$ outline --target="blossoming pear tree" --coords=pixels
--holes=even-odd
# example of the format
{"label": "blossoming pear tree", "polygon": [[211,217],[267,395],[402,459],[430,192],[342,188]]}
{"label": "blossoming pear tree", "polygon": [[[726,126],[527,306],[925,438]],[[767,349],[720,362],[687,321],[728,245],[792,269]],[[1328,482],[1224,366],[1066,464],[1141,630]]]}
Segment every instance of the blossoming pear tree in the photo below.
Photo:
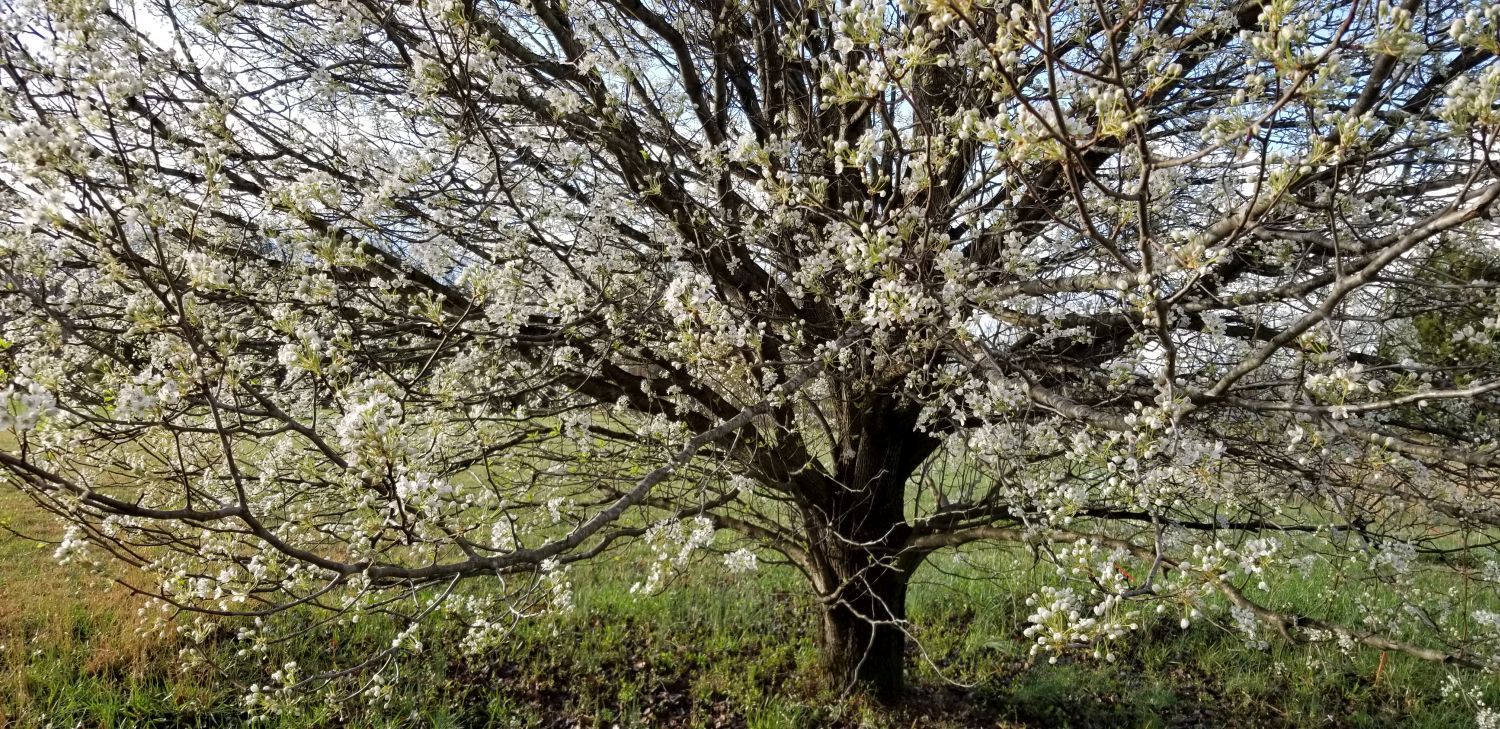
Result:
{"label": "blossoming pear tree", "polygon": [[[637,586],[649,593],[691,558],[715,553],[728,574],[780,562],[803,573],[823,610],[819,634],[832,680],[892,701],[901,694],[908,644],[907,583],[929,554],[979,542],[1016,543],[1058,569],[1031,600],[1035,654],[1093,653],[1107,660],[1155,612],[1185,624],[1216,608],[1252,643],[1333,641],[1492,669],[1500,664],[1500,616],[1466,598],[1499,590],[1500,231],[1490,219],[1500,192],[1500,6],[1460,0],[1057,0],[343,0],[3,0],[0,4],[0,329],[5,479],[72,524],[60,554],[132,562],[164,610],[253,617],[252,644],[291,606],[402,613],[415,627],[357,669],[417,646],[416,620],[439,611],[462,617],[475,650],[496,642],[515,618],[570,602],[569,565],[639,543],[654,561]],[[1364,609],[1357,625],[1287,608],[1273,592],[1298,573],[1362,575],[1329,588]],[[300,687],[316,679],[290,665],[271,687]]]}

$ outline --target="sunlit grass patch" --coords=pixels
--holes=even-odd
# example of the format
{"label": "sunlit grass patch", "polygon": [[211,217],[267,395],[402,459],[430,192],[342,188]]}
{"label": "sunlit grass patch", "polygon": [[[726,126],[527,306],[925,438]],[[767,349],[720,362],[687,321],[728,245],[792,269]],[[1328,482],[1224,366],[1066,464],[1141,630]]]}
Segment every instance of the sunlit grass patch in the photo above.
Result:
{"label": "sunlit grass patch", "polygon": [[223,701],[224,694],[201,676],[180,670],[175,640],[155,632],[153,616],[141,614],[146,601],[83,564],[60,564],[52,554],[63,530],[50,515],[36,508],[23,494],[7,489],[0,491],[0,565],[0,682],[0,726],[8,722],[24,726],[65,717],[88,718],[83,725],[111,726],[130,717],[188,715],[200,707]]}

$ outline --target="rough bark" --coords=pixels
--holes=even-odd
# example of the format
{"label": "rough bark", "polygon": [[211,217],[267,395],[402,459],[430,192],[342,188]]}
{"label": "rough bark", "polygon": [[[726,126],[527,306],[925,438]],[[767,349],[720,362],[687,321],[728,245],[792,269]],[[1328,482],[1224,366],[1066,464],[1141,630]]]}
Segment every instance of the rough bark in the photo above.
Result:
{"label": "rough bark", "polygon": [[838,688],[871,695],[884,703],[899,701],[904,689],[906,635],[905,606],[908,577],[896,564],[896,557],[910,536],[904,513],[907,480],[936,445],[936,440],[915,430],[915,414],[889,403],[850,412],[838,447],[836,477],[808,506],[806,513],[812,558],[816,565],[815,585],[824,602],[821,636],[827,676]]}
{"label": "rough bark", "polygon": [[904,623],[907,576],[890,565],[874,561],[869,554],[848,553],[846,565],[853,574],[829,596],[822,617],[821,640],[825,669],[838,688],[868,694],[885,703],[894,703],[900,700],[904,690],[906,636]]}

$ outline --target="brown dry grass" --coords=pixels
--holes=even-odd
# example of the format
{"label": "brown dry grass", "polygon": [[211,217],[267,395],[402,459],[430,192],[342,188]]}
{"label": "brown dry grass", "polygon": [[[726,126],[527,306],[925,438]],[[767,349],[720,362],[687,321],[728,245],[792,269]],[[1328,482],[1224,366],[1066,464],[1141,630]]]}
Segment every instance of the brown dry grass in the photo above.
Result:
{"label": "brown dry grass", "polygon": [[105,575],[80,564],[59,564],[52,554],[64,530],[57,520],[13,488],[0,487],[0,728],[8,726],[23,707],[33,706],[50,681],[45,665],[66,667],[77,675],[112,682],[143,681],[148,673],[173,664],[176,647],[150,630],[151,619],[140,611],[145,601]]}

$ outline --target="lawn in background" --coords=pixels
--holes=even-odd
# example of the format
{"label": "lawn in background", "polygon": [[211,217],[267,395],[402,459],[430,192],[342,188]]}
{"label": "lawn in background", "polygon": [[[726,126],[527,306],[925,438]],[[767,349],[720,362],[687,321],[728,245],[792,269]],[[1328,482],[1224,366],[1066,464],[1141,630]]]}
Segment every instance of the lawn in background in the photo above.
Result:
{"label": "lawn in background", "polygon": [[[934,560],[919,573],[912,590],[911,701],[895,712],[839,696],[838,687],[819,685],[814,642],[815,607],[796,573],[768,564],[750,575],[730,575],[710,562],[689,571],[659,595],[643,597],[629,592],[646,568],[645,556],[629,552],[571,573],[577,602],[571,612],[524,621],[501,647],[475,656],[459,651],[460,626],[438,622],[423,630],[423,652],[402,657],[387,673],[393,690],[386,701],[312,701],[259,725],[275,727],[574,727],[691,726],[714,727],[860,727],[1474,726],[1476,707],[1460,694],[1442,691],[1451,674],[1466,686],[1483,686],[1490,706],[1500,705],[1500,691],[1478,674],[1366,649],[1342,651],[1335,645],[1249,648],[1240,636],[1205,619],[1183,631],[1172,614],[1150,623],[1108,663],[1083,657],[1051,663],[1029,657],[1021,631],[1037,576],[1030,555],[1015,548]],[[263,667],[235,657],[238,647],[227,637],[210,650],[228,673],[184,665],[175,641],[143,634],[142,600],[81,566],[57,564],[51,555],[61,530],[14,491],[0,490],[0,525],[31,538],[0,532],[0,727],[242,726],[242,688],[290,659],[309,666],[387,645],[398,627],[376,618],[311,633],[270,650]],[[1313,584],[1280,586],[1275,598],[1289,604],[1315,599]],[[1004,579],[971,579],[978,563]],[[308,620],[307,614],[285,614],[281,620]],[[1321,604],[1324,611],[1353,607]]]}

